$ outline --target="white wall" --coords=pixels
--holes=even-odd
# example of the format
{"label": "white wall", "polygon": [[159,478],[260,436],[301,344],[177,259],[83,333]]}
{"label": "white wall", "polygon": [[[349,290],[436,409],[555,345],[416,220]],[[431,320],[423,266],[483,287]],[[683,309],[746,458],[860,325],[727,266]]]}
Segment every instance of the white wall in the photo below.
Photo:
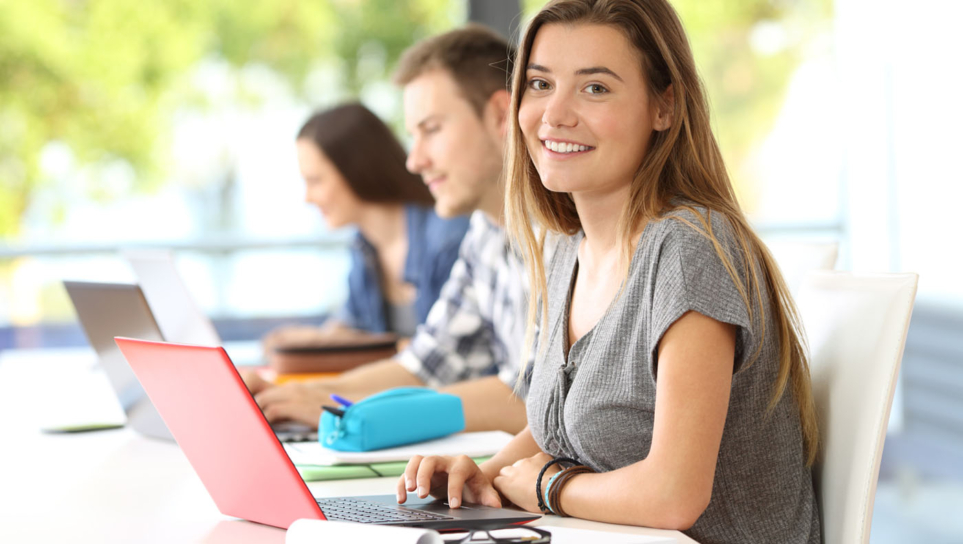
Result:
{"label": "white wall", "polygon": [[852,269],[867,271],[907,271],[920,273],[919,300],[963,308],[963,230],[960,220],[963,215],[963,170],[959,167],[963,152],[963,34],[959,25],[963,17],[963,3],[958,0],[923,0],[911,3],[888,0],[837,0],[835,40],[841,119],[827,122],[827,130],[840,129],[843,133],[844,216],[849,229]]}

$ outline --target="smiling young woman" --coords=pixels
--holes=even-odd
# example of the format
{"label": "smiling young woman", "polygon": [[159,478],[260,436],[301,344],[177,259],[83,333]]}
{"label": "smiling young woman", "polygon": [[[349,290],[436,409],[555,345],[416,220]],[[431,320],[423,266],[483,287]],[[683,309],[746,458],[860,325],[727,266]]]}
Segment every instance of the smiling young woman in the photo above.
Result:
{"label": "smiling young woman", "polygon": [[[538,338],[530,338],[535,361],[525,381],[529,426],[502,451],[479,468],[464,458],[413,458],[399,484],[399,497],[409,490],[448,496],[454,505],[463,498],[494,504],[505,499],[523,508],[602,521],[682,530],[700,542],[820,542],[819,516],[810,473],[818,438],[808,369],[794,305],[777,267],[739,208],[709,124],[708,108],[683,27],[666,0],[557,0],[549,2],[533,19],[521,43],[514,76],[508,159],[506,207],[509,229],[525,256],[532,282],[529,323],[540,323]],[[544,262],[538,232],[564,235],[549,265]]]}

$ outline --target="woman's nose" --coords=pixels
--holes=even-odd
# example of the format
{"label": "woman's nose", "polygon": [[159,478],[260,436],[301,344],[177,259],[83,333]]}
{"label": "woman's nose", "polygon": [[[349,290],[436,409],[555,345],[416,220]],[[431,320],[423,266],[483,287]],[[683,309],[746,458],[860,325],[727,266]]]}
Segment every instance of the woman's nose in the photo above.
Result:
{"label": "woman's nose", "polygon": [[577,116],[572,106],[571,99],[566,93],[558,92],[548,98],[542,118],[543,123],[553,127],[564,126],[569,127],[577,125]]}

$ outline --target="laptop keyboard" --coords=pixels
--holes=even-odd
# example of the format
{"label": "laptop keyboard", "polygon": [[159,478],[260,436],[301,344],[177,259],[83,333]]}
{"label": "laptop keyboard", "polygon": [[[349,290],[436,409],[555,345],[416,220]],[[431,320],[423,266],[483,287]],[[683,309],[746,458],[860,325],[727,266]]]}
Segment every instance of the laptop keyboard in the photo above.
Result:
{"label": "laptop keyboard", "polygon": [[451,517],[420,510],[406,508],[401,506],[391,506],[375,502],[344,497],[335,498],[317,499],[318,504],[327,519],[335,521],[350,521],[364,523],[422,522],[429,521],[455,519]]}

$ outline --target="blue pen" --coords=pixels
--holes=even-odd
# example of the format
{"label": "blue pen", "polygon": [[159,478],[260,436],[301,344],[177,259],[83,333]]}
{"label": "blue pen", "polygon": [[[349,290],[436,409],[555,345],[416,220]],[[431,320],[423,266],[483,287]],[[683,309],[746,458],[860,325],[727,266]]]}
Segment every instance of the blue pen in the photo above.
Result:
{"label": "blue pen", "polygon": [[352,406],[353,402],[340,396],[335,394],[330,394],[330,398],[341,405],[346,408]]}

